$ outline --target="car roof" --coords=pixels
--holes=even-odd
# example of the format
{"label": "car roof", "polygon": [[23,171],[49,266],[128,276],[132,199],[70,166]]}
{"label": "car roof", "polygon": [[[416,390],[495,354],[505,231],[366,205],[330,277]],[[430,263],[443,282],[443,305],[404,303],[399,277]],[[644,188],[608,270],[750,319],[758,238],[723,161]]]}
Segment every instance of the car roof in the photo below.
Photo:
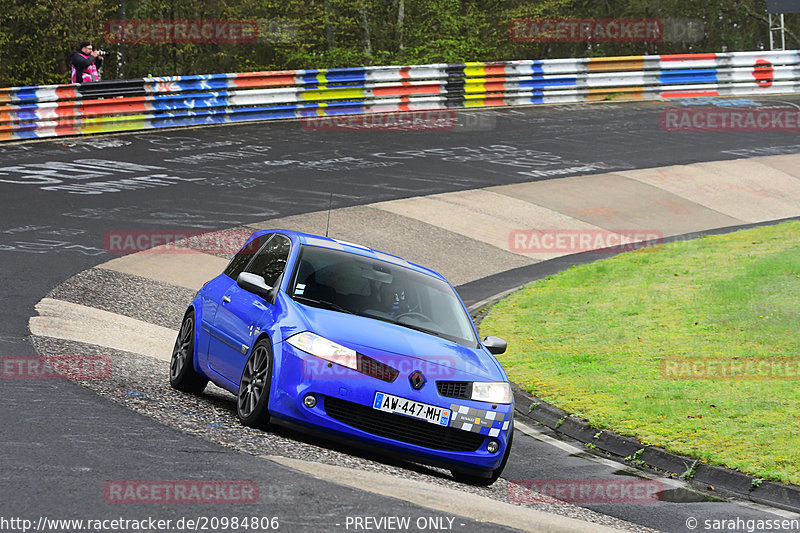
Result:
{"label": "car roof", "polygon": [[254,233],[252,238],[269,233],[280,233],[286,235],[295,243],[343,251],[383,261],[410,269],[436,278],[447,282],[445,277],[433,270],[411,262],[395,255],[370,248],[366,246],[337,239],[285,229],[274,228],[265,230],[260,230]]}

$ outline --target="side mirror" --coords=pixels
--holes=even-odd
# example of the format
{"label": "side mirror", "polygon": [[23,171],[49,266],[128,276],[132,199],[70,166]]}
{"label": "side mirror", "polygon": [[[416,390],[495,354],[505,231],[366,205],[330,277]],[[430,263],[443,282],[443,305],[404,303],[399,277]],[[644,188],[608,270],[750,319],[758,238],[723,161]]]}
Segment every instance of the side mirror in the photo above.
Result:
{"label": "side mirror", "polygon": [[507,348],[507,342],[503,339],[498,337],[492,336],[486,336],[483,341],[484,346],[488,349],[490,353],[497,355],[501,354],[505,352]]}
{"label": "side mirror", "polygon": [[243,289],[259,296],[268,301],[271,301],[272,295],[272,286],[267,285],[263,277],[252,273],[242,272],[237,278],[237,285]]}

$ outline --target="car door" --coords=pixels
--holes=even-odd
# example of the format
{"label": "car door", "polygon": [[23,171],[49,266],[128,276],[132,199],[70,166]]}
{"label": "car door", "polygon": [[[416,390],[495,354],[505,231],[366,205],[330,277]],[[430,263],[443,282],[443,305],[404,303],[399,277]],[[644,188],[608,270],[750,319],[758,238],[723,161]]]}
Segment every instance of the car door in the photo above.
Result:
{"label": "car door", "polygon": [[216,342],[212,342],[213,339],[218,339],[220,335],[213,324],[216,314],[224,296],[235,283],[238,276],[254,258],[256,254],[261,248],[275,234],[269,233],[255,238],[248,243],[235,255],[222,274],[207,283],[201,290],[202,311],[200,315],[200,325],[202,333],[196,349],[197,360],[199,365],[205,368],[211,368],[209,362],[209,350],[217,350]]}
{"label": "car door", "polygon": [[[228,381],[238,386],[243,369],[255,340],[266,325],[272,324],[273,305],[260,297],[241,288],[234,282],[223,296],[214,319],[214,328],[217,334],[211,339],[212,348],[209,357],[211,369]],[[291,246],[290,238],[280,234],[274,234],[243,271],[263,276],[267,285],[274,287],[285,270]]]}

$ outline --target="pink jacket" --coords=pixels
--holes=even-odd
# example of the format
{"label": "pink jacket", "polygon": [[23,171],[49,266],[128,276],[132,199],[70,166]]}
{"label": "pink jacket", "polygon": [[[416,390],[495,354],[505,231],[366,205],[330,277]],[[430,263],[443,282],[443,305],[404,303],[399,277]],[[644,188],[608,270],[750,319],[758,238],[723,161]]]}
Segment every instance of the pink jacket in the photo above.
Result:
{"label": "pink jacket", "polygon": [[[72,55],[71,66],[71,78],[73,83],[95,82],[100,80],[99,74],[96,63],[102,59],[98,58],[94,58],[79,51],[77,51]],[[76,70],[76,63],[78,68]],[[79,72],[81,73],[79,78]]]}

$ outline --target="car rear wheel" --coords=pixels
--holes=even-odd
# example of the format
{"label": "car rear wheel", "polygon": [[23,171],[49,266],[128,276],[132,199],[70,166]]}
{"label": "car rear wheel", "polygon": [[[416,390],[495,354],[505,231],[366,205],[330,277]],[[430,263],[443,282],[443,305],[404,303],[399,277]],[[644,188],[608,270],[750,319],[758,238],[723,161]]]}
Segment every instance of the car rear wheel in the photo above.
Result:
{"label": "car rear wheel", "polygon": [[183,392],[198,394],[204,390],[208,381],[195,371],[193,362],[194,352],[194,312],[188,311],[184,318],[174,346],[170,364],[170,385],[174,388]]}
{"label": "car rear wheel", "polygon": [[268,402],[272,369],[272,348],[268,339],[261,339],[255,345],[243,371],[239,386],[237,401],[237,414],[240,420],[244,425],[252,427],[264,427],[269,423]]}
{"label": "car rear wheel", "polygon": [[452,470],[451,472],[455,480],[467,484],[479,486],[487,486],[493,484],[500,476],[505,467],[509,457],[513,441],[513,428],[509,434],[509,437],[505,452],[501,464],[487,476],[474,474],[464,471]]}

